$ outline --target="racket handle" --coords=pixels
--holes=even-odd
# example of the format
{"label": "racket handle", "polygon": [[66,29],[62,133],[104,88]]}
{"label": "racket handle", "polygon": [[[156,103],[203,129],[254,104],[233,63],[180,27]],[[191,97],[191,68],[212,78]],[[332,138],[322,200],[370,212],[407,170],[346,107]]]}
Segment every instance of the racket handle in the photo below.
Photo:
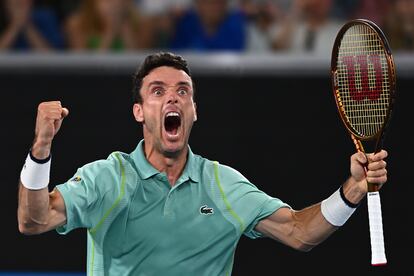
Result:
{"label": "racket handle", "polygon": [[380,195],[378,191],[374,192],[368,192],[367,197],[369,221],[370,236],[371,246],[371,251],[372,255],[371,264],[374,266],[378,266],[385,265],[387,262],[385,254],[384,243],[383,231],[382,218],[381,208]]}

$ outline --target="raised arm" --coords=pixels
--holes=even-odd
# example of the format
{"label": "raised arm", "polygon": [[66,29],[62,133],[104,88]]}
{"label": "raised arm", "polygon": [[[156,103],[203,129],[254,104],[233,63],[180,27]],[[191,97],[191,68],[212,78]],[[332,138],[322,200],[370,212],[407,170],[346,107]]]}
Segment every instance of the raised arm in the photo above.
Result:
{"label": "raised arm", "polygon": [[383,150],[380,153],[368,155],[369,165],[366,171],[364,165],[367,161],[367,157],[362,153],[357,153],[351,156],[351,176],[343,185],[340,189],[327,199],[319,203],[298,211],[286,208],[282,208],[258,223],[256,230],[269,237],[282,242],[287,245],[302,251],[308,251],[326,239],[345,222],[352,214],[359,202],[364,198],[367,193],[367,182],[381,186],[386,182],[387,178],[386,163],[384,160],[387,156],[387,152]]}
{"label": "raised arm", "polygon": [[53,138],[59,130],[63,120],[67,116],[69,112],[65,107],[64,109],[59,101],[45,102],[39,104],[36,122],[34,142],[21,173],[19,184],[18,203],[18,214],[19,232],[26,234],[37,234],[45,232],[64,224],[66,221],[66,217],[64,201],[59,192],[55,190],[50,193],[48,187],[49,182],[50,160],[51,147]]}

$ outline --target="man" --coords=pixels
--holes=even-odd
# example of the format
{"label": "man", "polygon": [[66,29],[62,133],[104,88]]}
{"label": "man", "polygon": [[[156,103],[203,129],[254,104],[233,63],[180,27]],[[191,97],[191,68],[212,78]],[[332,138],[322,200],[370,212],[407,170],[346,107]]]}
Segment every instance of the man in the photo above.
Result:
{"label": "man", "polygon": [[294,210],[280,200],[266,195],[235,170],[192,153],[188,145],[192,125],[197,119],[193,82],[186,61],[179,56],[168,53],[158,53],[147,57],[135,75],[133,115],[142,124],[144,138],[130,155],[116,151],[106,159],[93,162],[80,168],[72,179],[48,193],[51,146],[53,139],[69,111],[58,102],[47,102],[39,104],[33,145],[21,174],[18,215],[20,232],[27,234],[37,234],[54,229],[63,234],[80,227],[88,229],[88,275],[229,275],[232,270],[234,252],[238,241],[242,234],[255,238],[263,236],[272,238],[299,250],[307,251],[324,240],[348,219],[367,192],[367,181],[381,186],[387,179],[385,159],[387,155],[386,151],[366,156],[361,153],[352,155],[350,168],[351,176],[333,195],[319,203],[299,211]]}

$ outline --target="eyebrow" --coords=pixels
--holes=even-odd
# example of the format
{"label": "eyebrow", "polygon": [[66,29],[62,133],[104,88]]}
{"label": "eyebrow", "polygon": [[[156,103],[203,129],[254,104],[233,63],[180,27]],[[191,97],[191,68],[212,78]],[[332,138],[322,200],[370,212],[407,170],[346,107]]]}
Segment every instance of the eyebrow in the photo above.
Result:
{"label": "eyebrow", "polygon": [[161,81],[153,81],[149,83],[148,86],[157,85],[165,85],[165,83]]}
{"label": "eyebrow", "polygon": [[[148,86],[149,87],[153,85],[159,85],[166,86],[166,83],[162,81],[153,81],[149,83]],[[189,82],[185,81],[181,81],[179,82],[174,86],[186,86],[191,87],[191,84]]]}
{"label": "eyebrow", "polygon": [[191,84],[189,82],[185,81],[180,81],[182,82],[178,82],[177,85],[178,86],[186,86],[191,87]]}

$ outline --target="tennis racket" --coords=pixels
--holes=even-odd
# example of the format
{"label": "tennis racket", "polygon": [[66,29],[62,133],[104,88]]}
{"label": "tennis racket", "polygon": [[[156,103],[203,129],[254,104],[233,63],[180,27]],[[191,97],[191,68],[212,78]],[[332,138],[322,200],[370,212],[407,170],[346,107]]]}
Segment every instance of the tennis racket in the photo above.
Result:
{"label": "tennis racket", "polygon": [[[357,19],[348,22],[339,30],[333,47],[331,61],[331,71],[333,91],[339,113],[358,151],[364,152],[370,146],[370,152],[377,152],[381,150],[387,125],[389,121],[395,97],[395,89],[396,83],[395,68],[391,51],[385,36],[378,26],[369,20]],[[367,197],[371,250],[371,264],[375,266],[387,264],[384,246],[383,230],[380,197],[378,186],[368,183],[368,192]]]}

